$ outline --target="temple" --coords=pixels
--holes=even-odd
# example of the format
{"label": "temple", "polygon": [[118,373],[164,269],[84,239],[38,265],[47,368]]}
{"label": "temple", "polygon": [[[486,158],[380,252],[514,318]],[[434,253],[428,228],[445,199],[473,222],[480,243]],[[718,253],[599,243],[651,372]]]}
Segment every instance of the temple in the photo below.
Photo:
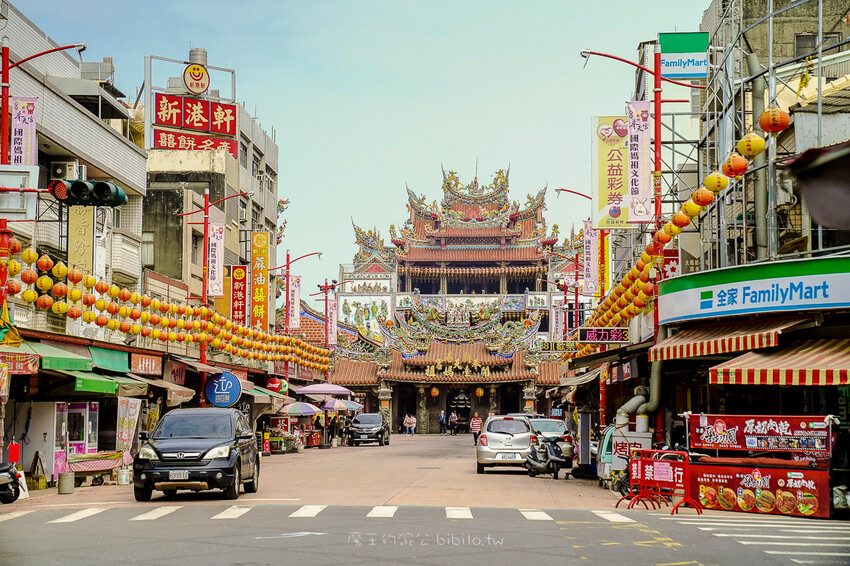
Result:
{"label": "temple", "polygon": [[439,411],[457,411],[462,427],[476,411],[482,418],[491,413],[549,411],[547,390],[559,385],[560,354],[542,351],[541,342],[562,338],[564,296],[546,281],[576,280],[575,264],[550,254],[579,254],[578,238],[566,239],[560,246],[557,225],[548,230],[544,216],[546,188],[528,196],[524,204],[508,199],[508,170],[498,170],[488,186],[480,186],[477,178],[464,187],[455,171],[443,171],[442,200],[426,204],[427,199],[407,189],[409,215],[400,229],[389,227],[391,245],[386,245],[376,229],[366,230],[354,225],[358,251],[352,264],[342,265],[336,303],[336,358],[330,379],[355,391],[368,410],[385,412],[395,432],[406,414],[416,414],[419,432],[437,432]]}

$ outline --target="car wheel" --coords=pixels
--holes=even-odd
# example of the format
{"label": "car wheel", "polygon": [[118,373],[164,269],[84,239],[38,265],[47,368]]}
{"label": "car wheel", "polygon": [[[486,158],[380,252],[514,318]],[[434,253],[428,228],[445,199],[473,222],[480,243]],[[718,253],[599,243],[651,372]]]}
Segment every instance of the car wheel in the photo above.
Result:
{"label": "car wheel", "polygon": [[166,498],[173,498],[176,496],[177,490],[175,489],[170,489],[168,490],[164,490],[163,493]]}
{"label": "car wheel", "polygon": [[483,464],[479,463],[477,463],[477,473],[479,474],[483,474],[484,472],[485,467]]}
{"label": "car wheel", "polygon": [[137,502],[146,502],[151,500],[153,490],[150,488],[142,488],[134,486],[134,497]]}
{"label": "car wheel", "polygon": [[224,490],[224,498],[230,500],[234,500],[238,499],[241,485],[240,463],[237,461],[236,465],[234,469],[234,480],[233,484]]}
{"label": "car wheel", "polygon": [[380,446],[384,446],[385,444],[385,440],[384,435],[380,435],[379,437],[378,435],[378,443]]}
{"label": "car wheel", "polygon": [[258,490],[260,474],[260,465],[259,461],[256,461],[255,464],[253,477],[252,477],[251,481],[245,483],[245,493],[256,493]]}

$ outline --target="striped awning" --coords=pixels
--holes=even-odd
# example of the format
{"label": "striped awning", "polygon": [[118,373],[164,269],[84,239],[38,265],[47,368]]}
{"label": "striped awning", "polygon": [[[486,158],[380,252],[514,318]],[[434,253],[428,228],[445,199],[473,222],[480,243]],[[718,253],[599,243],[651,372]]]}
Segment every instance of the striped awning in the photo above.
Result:
{"label": "striped awning", "polygon": [[765,385],[850,385],[850,338],[845,339],[816,339],[796,341],[784,348],[769,352],[750,352],[716,366],[710,368],[709,382],[715,384]]}
{"label": "striped awning", "polygon": [[778,337],[784,330],[811,319],[807,317],[796,317],[744,322],[731,324],[727,323],[696,327],[683,330],[657,344],[649,349],[649,361],[669,360],[721,354],[778,346]]}

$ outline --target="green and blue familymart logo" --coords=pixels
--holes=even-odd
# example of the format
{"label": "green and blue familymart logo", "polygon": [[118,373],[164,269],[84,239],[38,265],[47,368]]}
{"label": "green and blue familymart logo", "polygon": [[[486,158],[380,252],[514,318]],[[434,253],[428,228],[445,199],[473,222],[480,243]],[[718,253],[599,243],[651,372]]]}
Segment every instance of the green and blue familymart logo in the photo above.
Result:
{"label": "green and blue familymart logo", "polygon": [[709,309],[713,308],[713,293],[712,289],[707,291],[702,291],[700,294],[700,309]]}

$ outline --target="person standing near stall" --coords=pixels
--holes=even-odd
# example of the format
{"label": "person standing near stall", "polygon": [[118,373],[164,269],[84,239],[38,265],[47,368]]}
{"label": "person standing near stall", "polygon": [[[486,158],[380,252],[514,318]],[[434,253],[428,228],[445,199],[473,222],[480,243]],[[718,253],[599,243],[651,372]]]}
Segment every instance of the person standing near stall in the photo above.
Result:
{"label": "person standing near stall", "polygon": [[479,416],[477,412],[475,412],[473,417],[470,422],[470,430],[474,437],[474,445],[476,445],[481,431],[482,425],[482,421]]}
{"label": "person standing near stall", "polygon": [[457,431],[458,417],[456,412],[452,411],[449,417],[448,423],[449,427],[450,435],[456,435]]}
{"label": "person standing near stall", "polygon": [[438,418],[440,431],[440,435],[445,435],[447,428],[447,418],[444,411],[441,410]]}

